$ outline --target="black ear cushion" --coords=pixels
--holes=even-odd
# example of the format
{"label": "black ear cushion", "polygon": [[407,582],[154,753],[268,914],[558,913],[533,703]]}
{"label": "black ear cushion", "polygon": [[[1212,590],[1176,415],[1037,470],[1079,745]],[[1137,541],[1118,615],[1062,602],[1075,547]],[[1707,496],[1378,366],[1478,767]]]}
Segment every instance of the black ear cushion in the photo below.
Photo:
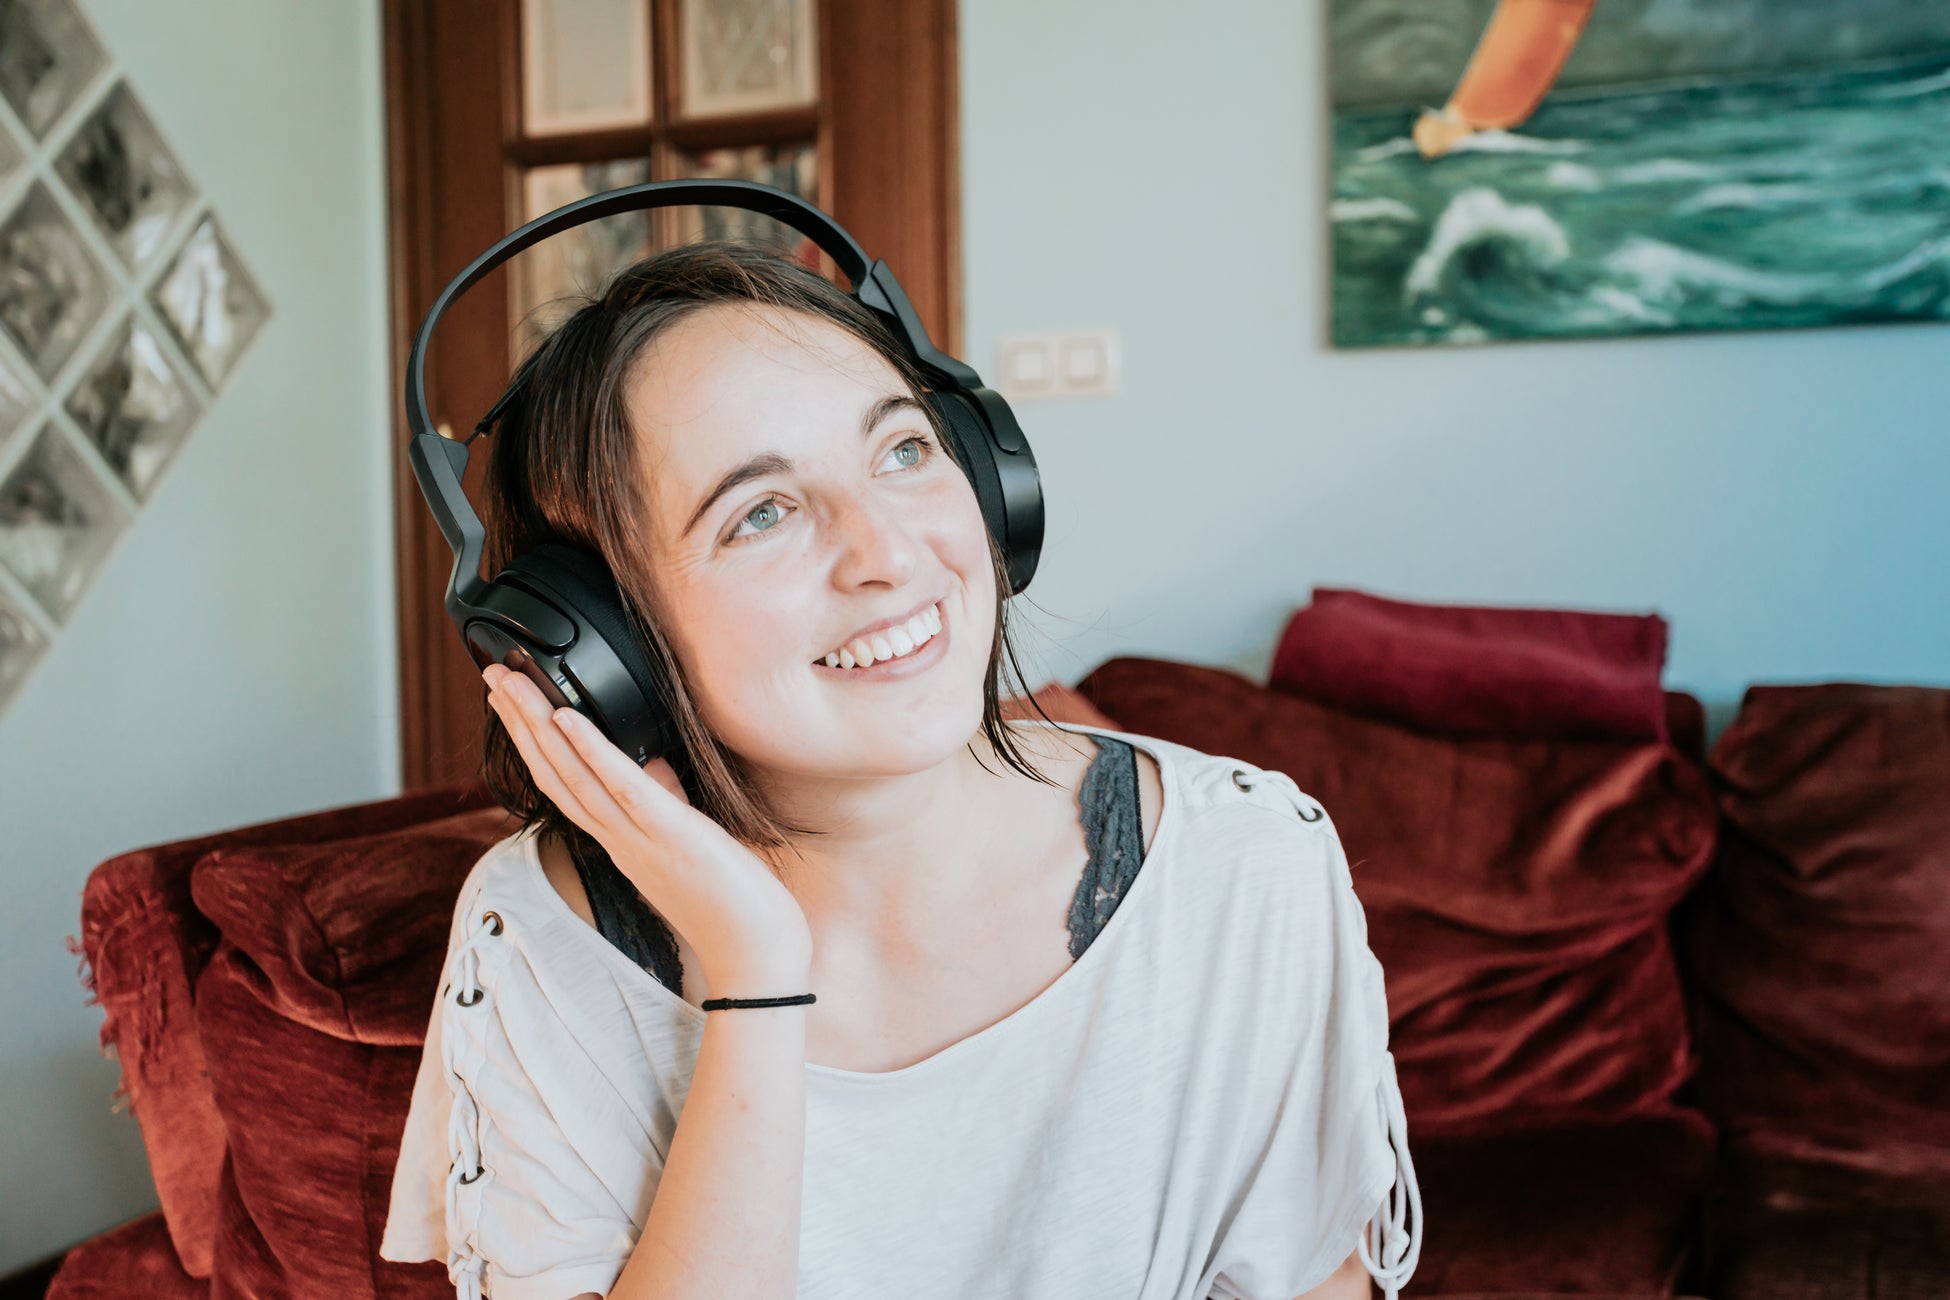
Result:
{"label": "black ear cushion", "polygon": [[613,574],[603,558],[586,549],[562,543],[546,543],[514,558],[507,572],[530,574],[560,593],[609,645],[647,700],[662,709],[666,697],[627,620]]}

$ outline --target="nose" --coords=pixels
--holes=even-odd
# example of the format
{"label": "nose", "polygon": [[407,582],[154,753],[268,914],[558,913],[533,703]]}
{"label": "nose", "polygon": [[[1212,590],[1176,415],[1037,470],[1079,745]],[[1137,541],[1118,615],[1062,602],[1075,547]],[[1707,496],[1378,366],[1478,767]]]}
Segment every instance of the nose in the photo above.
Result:
{"label": "nose", "polygon": [[834,577],[846,586],[882,584],[897,588],[906,585],[914,571],[920,548],[907,520],[885,502],[848,498],[837,507],[830,523],[838,552]]}

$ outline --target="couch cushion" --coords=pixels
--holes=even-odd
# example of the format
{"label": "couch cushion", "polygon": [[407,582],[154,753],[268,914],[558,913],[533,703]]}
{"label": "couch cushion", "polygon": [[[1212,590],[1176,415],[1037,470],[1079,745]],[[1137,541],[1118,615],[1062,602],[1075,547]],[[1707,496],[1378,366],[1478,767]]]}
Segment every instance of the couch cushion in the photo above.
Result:
{"label": "couch cushion", "polygon": [[1258,686],[1237,673],[1161,660],[1121,658],[1100,665],[1078,688],[1130,730],[1283,771],[1329,811],[1346,846],[1374,949],[1385,969],[1394,1055],[1411,1128],[1417,1135],[1603,1122],[1665,1111],[1692,1068],[1690,1041],[1666,927],[1667,913],[1706,868],[1714,840],[1715,812],[1702,771],[1664,744],[1435,738],[1386,721],[1360,718]]}
{"label": "couch cushion", "polygon": [[1668,738],[1661,679],[1668,637],[1667,622],[1657,614],[1632,615],[1576,610],[1439,605],[1393,600],[1350,589],[1316,588],[1310,604],[1292,615],[1275,652],[1269,680],[1270,687],[1359,714],[1388,718],[1431,731],[1462,735],[1662,741]]}
{"label": "couch cushion", "polygon": [[[230,1132],[220,1179],[211,1299],[280,1300],[285,1297],[452,1297],[444,1266],[395,1264],[377,1256],[420,1048],[377,1045],[328,1034],[282,1014],[254,962],[227,941],[218,947],[198,984],[197,1019],[211,1062],[213,1087]],[[431,1013],[436,989],[428,984],[421,1020]]]}
{"label": "couch cushion", "polygon": [[1950,1296],[1950,1174],[1908,1178],[1900,1186],[1878,1172],[1730,1147],[1703,1214],[1704,1259],[1700,1287],[1721,1300],[1881,1300]]}
{"label": "couch cushion", "polygon": [[1712,1128],[1700,1115],[1631,1118],[1616,1125],[1473,1137],[1410,1136],[1428,1226],[1417,1267],[1406,1297],[1516,1294],[1672,1296],[1676,1282],[1693,1261],[1695,1220],[1712,1170],[1715,1143]]}
{"label": "couch cushion", "polygon": [[69,1250],[48,1286],[45,1300],[124,1300],[138,1296],[146,1300],[206,1300],[211,1291],[209,1280],[190,1276],[181,1265],[160,1210],[99,1235]]}
{"label": "couch cushion", "polygon": [[514,821],[496,805],[439,819],[314,846],[227,845],[206,855],[194,868],[192,888],[197,909],[218,927],[224,940],[248,958],[260,981],[259,994],[275,1011],[321,1032],[355,1042],[416,1047],[423,1039],[459,886],[487,846],[516,828]]}
{"label": "couch cushion", "polygon": [[1840,684],[1751,688],[1737,717],[1715,744],[1711,760],[1726,830],[1711,881],[1680,916],[1686,962],[1697,990],[1702,1098],[1741,1146],[1787,1157],[1845,1163],[1900,1178],[1950,1172],[1950,689]]}
{"label": "couch cushion", "polygon": [[[511,828],[503,809],[490,807],[317,845],[227,845],[205,855],[192,872],[192,891],[199,909],[223,934],[197,985],[196,1018],[229,1144],[219,1183],[218,1230],[213,1261],[215,1295],[396,1295],[426,1285],[427,1268],[380,1261],[377,1255],[401,1133],[459,887],[486,848]],[[452,1293],[442,1268],[432,1268],[436,1292]]]}
{"label": "couch cushion", "polygon": [[190,880],[193,866],[215,848],[324,843],[419,822],[491,802],[484,784],[467,782],[161,844],[112,857],[93,870],[84,889],[79,943],[93,997],[103,1007],[102,1045],[115,1051],[122,1066],[122,1085],[142,1132],[165,1221],[185,1270],[192,1276],[209,1277],[224,1130],[208,1081],[204,1050],[194,1030],[192,989],[217,941],[217,929],[192,904]]}

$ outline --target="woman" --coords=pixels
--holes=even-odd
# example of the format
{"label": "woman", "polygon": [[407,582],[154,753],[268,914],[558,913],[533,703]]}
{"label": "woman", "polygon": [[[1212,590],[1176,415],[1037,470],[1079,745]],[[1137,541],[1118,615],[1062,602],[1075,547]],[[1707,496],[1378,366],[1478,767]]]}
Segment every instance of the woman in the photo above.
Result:
{"label": "woman", "polygon": [[[544,540],[584,544],[610,562],[644,648],[673,683],[682,751],[639,767],[569,709],[555,716],[529,680],[490,666],[489,780],[522,827],[487,851],[463,887],[394,1183],[384,1257],[445,1260],[461,1295],[530,1300],[576,1297],[1104,1297],[1181,1300],[1367,1296],[1370,1269],[1393,1287],[1412,1269],[1421,1225],[1402,1222],[1413,1188],[1377,965],[1332,823],[1283,776],[1155,739],[1000,716],[1007,569],[906,357],[871,312],[821,277],[747,247],[704,243],[661,253],[624,272],[523,362],[488,465],[489,571]],[[716,998],[787,1002],[706,1010]]]}

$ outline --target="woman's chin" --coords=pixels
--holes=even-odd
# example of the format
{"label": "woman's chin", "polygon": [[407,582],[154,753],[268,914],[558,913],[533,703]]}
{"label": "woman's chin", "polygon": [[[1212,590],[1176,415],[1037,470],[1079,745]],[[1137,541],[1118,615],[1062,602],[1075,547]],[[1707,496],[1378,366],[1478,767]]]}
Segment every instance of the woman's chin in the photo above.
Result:
{"label": "woman's chin", "polygon": [[980,730],[983,714],[983,698],[980,680],[956,680],[945,672],[934,690],[912,689],[878,698],[871,691],[831,712],[837,733],[828,741],[835,749],[847,751],[863,766],[890,774],[926,770],[960,751]]}

